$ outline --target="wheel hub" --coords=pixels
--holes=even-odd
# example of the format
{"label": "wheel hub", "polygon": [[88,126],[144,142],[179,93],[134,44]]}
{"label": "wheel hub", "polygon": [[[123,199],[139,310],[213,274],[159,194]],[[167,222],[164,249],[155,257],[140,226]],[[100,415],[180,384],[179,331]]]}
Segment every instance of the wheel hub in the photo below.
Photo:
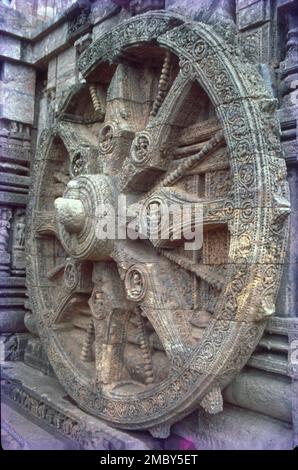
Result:
{"label": "wheel hub", "polygon": [[[277,131],[271,98],[258,75],[235,54],[230,53],[230,47],[211,27],[202,23],[181,23],[180,19],[159,12],[132,18],[94,41],[79,59],[79,68],[95,99],[107,91],[101,104],[105,117],[91,123],[89,114],[82,114],[80,122],[68,123],[70,97],[65,102],[67,120],[59,122],[53,129],[45,129],[41,136],[31,202],[32,218],[27,245],[27,284],[41,339],[57,376],[69,394],[85,410],[120,428],[152,430],[153,435],[166,436],[172,423],[196,409],[198,404],[211,413],[222,410],[221,391],[244,366],[262,335],[268,315],[272,314],[285,254],[287,233],[286,210],[280,203],[288,198],[285,168],[280,149],[274,137]],[[145,208],[138,235],[146,231],[152,208],[158,217],[163,204],[175,203],[186,209],[194,200],[203,201],[204,242],[201,252],[186,253],[175,235],[182,223],[172,220],[172,238],[161,243],[147,240],[119,240],[103,236],[107,207],[115,215],[118,194],[128,192]],[[76,176],[62,193],[70,174]],[[106,80],[111,74],[112,78],[106,90]]]}
{"label": "wheel hub", "polygon": [[68,254],[78,259],[87,259],[98,260],[105,259],[110,256],[114,246],[114,241],[105,230],[107,223],[107,218],[113,217],[117,209],[117,190],[114,178],[106,175],[87,175],[75,178],[68,183],[63,195],[55,200],[55,215],[57,223],[60,241]]}

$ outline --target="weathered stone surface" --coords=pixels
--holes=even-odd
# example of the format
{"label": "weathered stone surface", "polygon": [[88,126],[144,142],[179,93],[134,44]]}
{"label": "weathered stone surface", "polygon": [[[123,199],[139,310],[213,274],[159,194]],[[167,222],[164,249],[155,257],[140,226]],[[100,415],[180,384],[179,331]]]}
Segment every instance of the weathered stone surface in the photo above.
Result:
{"label": "weathered stone surface", "polygon": [[[56,15],[68,8],[73,4],[76,3],[76,0],[47,0],[45,3],[44,0],[38,0],[35,4],[36,12],[32,12],[38,20],[47,20],[52,18]],[[18,0],[22,9],[25,6],[22,4],[22,0]],[[29,3],[33,4],[30,0]]]}
{"label": "weathered stone surface", "polygon": [[110,0],[103,0],[100,2],[94,2],[91,6],[91,10],[92,20],[94,24],[98,23],[99,22],[101,23],[107,20],[110,16],[114,15],[119,12],[119,7],[114,1]]}
{"label": "weathered stone surface", "polygon": [[13,37],[2,34],[0,34],[0,55],[6,58],[18,60],[22,59],[21,58],[21,43],[20,39],[17,39]]}
{"label": "weathered stone surface", "polygon": [[[53,378],[44,376],[41,372],[35,370],[21,363],[8,363],[2,372],[2,378],[4,382],[2,392],[7,398],[7,404],[14,403],[31,416],[40,420],[40,426],[46,425],[72,441],[74,446],[79,444],[82,449],[99,450],[140,450],[153,449],[155,442],[149,436],[143,435],[136,437],[128,433],[113,429],[106,424],[86,414],[74,405],[58,382]],[[32,437],[33,443],[36,437],[33,433]]]}
{"label": "weathered stone surface", "polygon": [[[28,310],[25,314],[24,318],[24,322],[28,331],[34,336],[38,336],[38,332],[36,322],[30,310]],[[29,306],[28,306],[29,309],[31,307]],[[25,306],[27,307],[27,305]]]}
{"label": "weathered stone surface", "polygon": [[68,36],[68,23],[63,23],[55,29],[52,34],[49,34],[42,38],[37,42],[33,43],[31,47],[25,50],[25,60],[31,63],[37,63],[47,57],[52,55],[62,49],[66,47]]}
{"label": "weathered stone surface", "polygon": [[256,64],[261,63],[266,64],[270,63],[272,55],[273,48],[272,39],[272,27],[269,21],[260,26],[254,27],[240,33],[239,36],[239,42],[245,55],[247,59]]}
{"label": "weathered stone surface", "polygon": [[288,424],[275,419],[236,407],[230,405],[226,405],[224,411],[216,415],[211,416],[200,410],[197,417],[193,416],[182,423],[174,426],[173,431],[182,438],[184,437],[194,442],[197,448],[201,450],[247,450],[251,449],[262,450],[281,450],[292,449],[294,444],[293,428]]}
{"label": "weathered stone surface", "polygon": [[[2,10],[9,17],[1,20],[3,64],[1,68],[0,179],[1,226],[0,235],[0,307],[3,312],[18,312],[20,319],[29,308],[25,323],[34,336],[26,343],[12,332],[18,327],[14,321],[6,328],[5,344],[17,349],[28,365],[50,374],[49,358],[60,381],[79,405],[114,425],[131,429],[145,429],[179,447],[183,438],[171,433],[170,424],[200,406],[210,414],[218,413],[219,419],[205,419],[198,435],[195,423],[191,447],[202,436],[202,447],[241,446],[241,439],[247,439],[247,446],[274,447],[286,420],[297,435],[296,403],[291,403],[290,386],[295,391],[297,376],[291,361],[296,324],[286,317],[297,317],[297,272],[296,131],[297,27],[290,0],[275,3],[258,0],[181,1],[169,0],[76,2],[66,11],[59,0],[27,2],[28,22],[13,9]],[[175,202],[181,210],[194,203],[202,206],[204,231],[203,246],[192,253],[184,248],[180,231],[184,223],[171,220],[171,233],[160,240],[146,231],[154,217],[160,222],[161,209]],[[98,222],[97,206],[104,201],[116,209],[118,196],[128,195],[128,208],[135,201],[145,202],[145,210],[128,215],[142,237],[145,233],[147,241],[123,240],[118,233],[111,241],[97,235],[105,216]],[[107,442],[95,427],[86,446],[123,448],[122,441]],[[288,182],[292,201],[290,242],[286,251],[287,228],[289,215]],[[27,240],[26,279],[31,301],[25,301],[24,241]],[[46,418],[51,424],[60,420],[58,409],[50,409]],[[24,217],[30,176],[32,180],[26,227]],[[37,70],[36,87],[23,70]],[[291,431],[287,427],[280,447],[289,445]],[[239,439],[232,443],[237,423],[240,428]],[[255,429],[261,438],[259,443],[252,436]],[[251,369],[238,374],[246,362]],[[281,134],[275,111],[278,105]],[[137,231],[128,225],[129,236]],[[26,3],[15,5],[23,11]],[[235,406],[225,405],[223,397]]]}
{"label": "weathered stone surface", "polygon": [[59,434],[54,437],[51,429],[46,426],[42,428],[35,423],[24,417],[19,411],[3,401],[1,401],[1,445],[4,450],[65,450],[76,449],[75,443],[62,438]]}
{"label": "weathered stone surface", "polygon": [[14,35],[19,36],[17,37],[29,36],[31,27],[31,25],[27,18],[20,11],[11,9],[6,6],[1,2],[0,7],[0,30]]}
{"label": "weathered stone surface", "polygon": [[14,333],[8,332],[10,333],[4,333],[0,335],[1,359],[1,363],[8,361],[24,361],[24,354],[27,343],[30,338],[30,333]]}
{"label": "weathered stone surface", "polygon": [[238,28],[241,30],[259,23],[262,23],[270,20],[270,10],[271,6],[270,2],[259,0],[240,0],[236,2],[237,6],[237,20]]}
{"label": "weathered stone surface", "polygon": [[56,91],[57,97],[65,90],[75,84],[77,80],[76,57],[76,48],[72,47],[58,55],[56,69],[57,73],[56,80]]}
{"label": "weathered stone surface", "polygon": [[223,23],[231,21],[235,15],[233,4],[228,0],[219,0],[215,3],[210,0],[165,0],[165,9],[171,12],[180,14],[185,17],[193,19],[197,21],[209,22],[213,22],[215,24],[220,21]]}
{"label": "weathered stone surface", "polygon": [[109,17],[104,21],[101,21],[95,24],[93,29],[92,32],[93,39],[95,40],[95,39],[111,29],[113,27],[126,20],[130,18],[130,15],[128,11],[122,9],[118,15],[112,15],[111,17],[107,16]]}
{"label": "weathered stone surface", "polygon": [[257,371],[251,369],[240,373],[232,383],[225,390],[223,395],[226,402],[270,416],[286,422],[292,423],[292,399],[291,380],[288,378],[280,377],[275,375]]}
{"label": "weathered stone surface", "polygon": [[23,310],[19,310],[13,309],[7,310],[1,309],[0,312],[0,328],[1,332],[5,333],[12,332],[22,332],[26,331],[26,329],[24,323],[24,312]]}
{"label": "weathered stone surface", "polygon": [[211,14],[210,10],[211,2],[210,0],[184,0],[180,1],[176,0],[165,0],[165,9],[170,11],[184,15],[193,19],[199,18],[205,14]]}
{"label": "weathered stone surface", "polygon": [[[263,332],[266,318],[274,314],[274,298],[284,257],[289,208],[284,162],[281,158],[274,102],[263,80],[251,66],[243,63],[240,53],[229,43],[221,50],[222,38],[215,27],[196,23],[181,24],[181,19],[158,12],[134,17],[126,23],[121,23],[93,41],[81,54],[77,65],[87,83],[71,89],[59,103],[59,110],[52,117],[52,127],[42,133],[36,159],[38,165],[33,180],[34,195],[30,203],[33,210],[27,248],[27,280],[32,306],[43,344],[56,374],[69,392],[84,408],[117,426],[132,429],[150,429],[153,435],[167,436],[176,415],[187,414],[200,403],[213,414],[222,408],[221,391],[249,359]],[[171,225],[171,233],[161,239],[148,234],[149,216],[140,209],[135,217],[139,233],[148,239],[147,245],[115,236],[107,239],[98,235],[101,225],[94,224],[98,205],[105,204],[117,208],[116,198],[128,193],[130,199],[143,201],[146,213],[160,204],[169,205],[174,202],[182,209],[189,205],[191,197],[203,197],[204,224],[207,228],[200,258],[193,262],[184,246],[181,232],[183,222]],[[66,86],[68,77],[74,78],[75,50],[70,48],[57,57],[57,86]],[[65,350],[75,365],[100,385],[97,391],[81,382],[81,374],[69,369],[65,361]],[[58,238],[66,254],[57,255],[53,241]],[[106,63],[117,60],[124,53],[128,62],[115,65]],[[196,108],[201,99],[206,103],[205,115]],[[271,214],[277,197],[280,218]],[[153,58],[154,69],[143,59],[143,55]],[[174,52],[180,58],[174,75]],[[53,340],[53,330],[59,331],[59,340]],[[215,118],[212,103],[216,108],[221,124]],[[126,394],[125,399],[115,394],[117,390]],[[224,164],[216,152],[226,156]],[[246,220],[246,204],[251,209]],[[200,176],[205,185],[199,189]],[[151,45],[154,38],[161,45]],[[240,82],[235,84],[234,73]]]}
{"label": "weathered stone surface", "polygon": [[0,191],[0,198],[2,203],[7,205],[10,206],[26,206],[27,200],[27,196],[17,193],[13,191],[9,192],[4,192]]}
{"label": "weathered stone surface", "polygon": [[56,55],[53,59],[49,60],[48,64],[47,79],[47,88],[50,89],[54,88],[56,87],[57,75],[57,58]]}
{"label": "weathered stone surface", "polygon": [[[35,369],[37,369],[47,375],[54,375],[53,371],[42,345],[39,337],[31,337],[27,342],[24,354],[23,360],[25,364]],[[25,323],[27,328],[26,321]],[[30,324],[29,327],[30,329]]]}

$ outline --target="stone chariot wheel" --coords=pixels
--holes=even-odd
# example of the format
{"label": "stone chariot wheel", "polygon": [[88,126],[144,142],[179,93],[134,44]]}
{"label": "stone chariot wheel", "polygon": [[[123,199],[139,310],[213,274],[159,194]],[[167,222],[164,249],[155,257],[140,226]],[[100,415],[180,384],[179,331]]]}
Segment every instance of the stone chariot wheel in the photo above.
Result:
{"label": "stone chariot wheel", "polygon": [[[248,64],[233,45],[217,34],[211,26],[199,23],[184,23],[180,17],[155,12],[137,16],[111,30],[91,44],[79,57],[79,69],[86,81],[73,88],[61,103],[53,126],[43,131],[38,146],[28,215],[29,227],[27,238],[27,280],[32,309],[45,348],[58,379],[80,407],[117,427],[128,429],[148,429],[155,436],[167,436],[171,424],[200,406],[212,414],[222,409],[221,391],[245,365],[263,333],[267,318],[273,313],[285,250],[289,208],[285,166],[279,142],[279,131],[275,117],[275,103],[254,67]],[[147,230],[155,213],[156,229],[160,234],[162,219],[160,213],[172,204],[182,210],[190,207],[191,221],[170,218],[168,234],[162,238]],[[197,233],[201,227],[204,242],[186,249],[186,240],[190,231]],[[105,238],[103,234],[115,220],[115,236]],[[204,220],[192,219],[198,208]]]}

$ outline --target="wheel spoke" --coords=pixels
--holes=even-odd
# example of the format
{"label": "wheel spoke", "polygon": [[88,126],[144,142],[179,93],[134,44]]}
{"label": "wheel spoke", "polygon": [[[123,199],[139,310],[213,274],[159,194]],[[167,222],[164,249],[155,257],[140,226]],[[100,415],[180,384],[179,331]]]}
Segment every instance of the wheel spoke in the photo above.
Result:
{"label": "wheel spoke", "polygon": [[[191,87],[191,82],[186,79],[180,71],[178,73],[173,82],[170,86],[162,102],[160,103],[158,111],[156,115],[152,116],[147,125],[147,130],[154,129],[152,128],[159,127],[159,128],[167,124],[173,126],[178,125],[177,116],[183,105],[190,91]],[[180,125],[181,128],[181,122]]]}
{"label": "wheel spoke", "polygon": [[181,335],[181,330],[185,329],[184,319],[181,314],[181,310],[173,308],[163,308],[161,302],[154,309],[150,306],[141,304],[141,306],[143,313],[149,320],[158,336],[169,359],[172,363],[178,357],[185,360],[191,348],[191,346],[182,333]]}
{"label": "wheel spoke", "polygon": [[67,262],[65,262],[58,264],[58,265],[51,269],[47,272],[47,277],[49,280],[53,280],[54,279],[64,270],[66,263]]}
{"label": "wheel spoke", "polygon": [[126,342],[126,334],[130,312],[125,312],[117,310],[108,311],[104,311],[105,318],[101,320],[96,319],[94,320],[95,332],[95,344],[96,366],[96,382],[101,383],[105,385],[114,384],[121,380],[124,365],[123,360],[124,350]]}
{"label": "wheel spoke", "polygon": [[[54,309],[46,314],[47,318],[47,322],[49,326],[53,326],[54,328],[60,323],[62,319],[62,314],[71,308],[71,313],[72,317],[76,312],[75,304],[81,302],[86,299],[86,296],[80,294],[74,291],[70,291],[65,287],[61,287],[57,299],[55,303]],[[70,323],[71,317],[68,323]]]}
{"label": "wheel spoke", "polygon": [[172,158],[172,150],[175,146],[176,116],[184,103],[184,99],[188,94],[190,90],[191,84],[181,73],[178,73],[167,94],[161,103],[157,115],[150,118],[143,130],[137,132],[127,156],[124,162],[120,178],[120,189],[125,190],[129,189],[146,190],[147,185],[150,186],[152,180],[154,181],[166,171]]}
{"label": "wheel spoke", "polygon": [[[117,383],[121,378],[123,367],[123,356],[126,340],[128,323],[131,312],[129,311],[116,267],[115,263],[101,262],[96,262],[93,268],[93,279],[94,287],[89,302],[93,320],[95,341],[96,383],[105,385]],[[113,296],[110,295],[113,291]]]}
{"label": "wheel spoke", "polygon": [[[229,161],[226,148],[222,147],[218,149],[213,153],[210,153],[207,157],[200,161],[196,164],[189,170],[185,171],[185,176],[203,175],[208,172],[226,170],[230,169]],[[179,159],[173,161],[170,168],[170,172],[176,170],[179,165],[184,162],[184,159],[179,157]],[[197,144],[201,146],[200,149],[201,150],[205,144],[205,142]],[[189,146],[185,148],[189,151]],[[190,153],[193,154],[192,150]]]}
{"label": "wheel spoke", "polygon": [[114,122],[119,123],[120,127],[137,132],[145,127],[153,101],[153,93],[155,76],[152,70],[147,67],[135,67],[135,66],[122,63],[118,65],[114,75],[108,88],[107,95],[105,122]]}
{"label": "wheel spoke", "polygon": [[143,248],[133,247],[132,256],[130,257],[131,246],[128,242],[125,246],[125,257],[122,258],[123,248],[113,255],[116,260],[121,273],[125,272],[124,281],[127,298],[140,307],[143,315],[147,317],[159,337],[164,349],[170,360],[174,360],[178,356],[181,358],[186,357],[191,346],[189,342],[190,334],[189,325],[186,318],[187,312],[190,307],[184,299],[183,287],[185,279],[181,273],[177,272],[175,279],[170,282],[167,273],[171,264],[165,259],[160,258],[156,252],[147,249],[144,253]]}
{"label": "wheel spoke", "polygon": [[87,329],[81,352],[81,360],[85,362],[89,362],[92,361],[92,345],[95,338],[95,333],[94,322],[93,318],[90,318]]}
{"label": "wheel spoke", "polygon": [[[98,170],[96,159],[97,155],[97,142],[96,138],[88,128],[83,130],[80,124],[78,124],[71,122],[62,122],[59,127],[59,131],[62,138],[70,159],[69,166],[69,173],[72,178],[84,174],[92,174]],[[66,177],[62,181],[65,190]]]}
{"label": "wheel spoke", "polygon": [[220,290],[224,284],[225,279],[223,275],[218,274],[209,266],[205,265],[201,263],[195,263],[188,258],[184,256],[178,255],[170,250],[162,249],[164,250],[159,250],[161,254],[168,259],[184,269],[193,273],[199,278],[205,281],[217,289]]}
{"label": "wheel spoke", "polygon": [[221,147],[224,143],[224,136],[222,131],[220,130],[205,144],[199,152],[181,162],[175,170],[170,173],[164,178],[160,184],[160,186],[171,186],[178,182],[182,177],[186,175],[186,172],[190,171],[195,166],[208,155],[214,152],[217,148]]}
{"label": "wheel spoke", "polygon": [[[78,314],[83,311],[83,305],[87,304],[91,289],[89,285],[91,279],[90,274],[84,265],[78,264],[68,257],[63,263],[59,264],[52,269],[48,271],[47,276],[54,283],[55,291],[58,290],[58,296],[54,298],[54,307],[52,311],[47,313],[48,319],[48,323],[52,326],[60,324],[64,315],[63,314],[67,312],[69,322]],[[63,270],[63,277],[60,275]]]}
{"label": "wheel spoke", "polygon": [[[232,202],[229,196],[225,198],[211,199],[190,194],[183,190],[177,188],[167,187],[159,189],[155,192],[147,199],[141,199],[139,212],[130,224],[138,227],[139,236],[149,239],[155,248],[162,247],[167,247],[172,248],[178,244],[189,241],[198,244],[203,237],[203,231],[225,226],[228,224],[233,214]],[[151,235],[148,219],[154,216],[153,225],[155,229]],[[155,228],[154,221],[158,217],[159,219],[158,224]],[[201,248],[198,245],[195,249]],[[157,207],[154,212],[154,207]]]}
{"label": "wheel spoke", "polygon": [[182,128],[177,139],[177,147],[180,148],[186,147],[210,140],[214,134],[220,130],[220,124],[215,118],[211,118],[202,122],[196,123],[185,128]]}

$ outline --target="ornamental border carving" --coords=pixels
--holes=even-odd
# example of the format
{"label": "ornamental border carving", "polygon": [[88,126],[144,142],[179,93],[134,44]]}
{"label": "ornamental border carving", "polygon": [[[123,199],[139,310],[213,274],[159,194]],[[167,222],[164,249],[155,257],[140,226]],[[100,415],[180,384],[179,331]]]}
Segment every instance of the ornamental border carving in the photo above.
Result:
{"label": "ornamental border carving", "polygon": [[[79,69],[86,79],[100,62],[116,60],[122,48],[141,42],[157,41],[162,47],[166,47],[179,57],[184,79],[197,80],[210,97],[222,124],[229,152],[234,183],[234,216],[229,227],[232,240],[229,255],[229,274],[216,308],[216,316],[209,323],[202,341],[177,373],[171,374],[168,379],[151,390],[143,391],[136,399],[118,394],[112,398],[99,385],[95,386],[78,375],[72,363],[60,348],[56,338],[50,334],[44,323],[43,313],[46,309],[45,302],[40,294],[33,228],[28,228],[27,281],[33,310],[42,340],[57,376],[68,392],[85,410],[107,421],[112,425],[127,429],[149,429],[164,423],[171,423],[191,412],[204,397],[216,387],[223,389],[247,362],[263,333],[267,320],[274,312],[275,299],[282,271],[288,230],[287,218],[289,207],[285,165],[279,140],[279,128],[275,113],[276,103],[267,90],[255,67],[245,62],[238,50],[224,40],[208,25],[201,23],[183,23],[181,18],[158,12],[138,16],[116,27],[96,40],[79,58]],[[50,140],[57,130],[49,129],[41,135],[36,160],[32,187],[38,192]],[[34,207],[34,197],[31,189],[30,214]]]}

